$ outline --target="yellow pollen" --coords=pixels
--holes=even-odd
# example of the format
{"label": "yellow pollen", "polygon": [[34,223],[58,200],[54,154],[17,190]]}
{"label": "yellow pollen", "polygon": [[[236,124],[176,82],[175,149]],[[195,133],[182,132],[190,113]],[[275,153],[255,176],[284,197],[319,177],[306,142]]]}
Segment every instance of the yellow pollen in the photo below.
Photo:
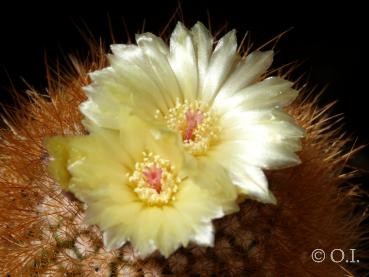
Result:
{"label": "yellow pollen", "polygon": [[177,99],[175,108],[170,108],[168,112],[164,117],[169,128],[174,131],[179,131],[182,137],[185,148],[193,155],[201,155],[205,154],[209,147],[219,139],[220,130],[217,117],[211,112],[208,106],[197,101],[194,101],[190,103],[186,100],[183,104]]}
{"label": "yellow pollen", "polygon": [[131,186],[137,195],[139,199],[149,205],[155,205],[160,206],[168,204],[175,199],[175,195],[178,190],[178,186],[181,182],[181,179],[177,175],[175,171],[175,167],[170,164],[170,161],[163,159],[158,155],[155,155],[151,152],[143,152],[143,158],[142,162],[136,162],[134,170],[132,174],[128,175],[128,179]]}

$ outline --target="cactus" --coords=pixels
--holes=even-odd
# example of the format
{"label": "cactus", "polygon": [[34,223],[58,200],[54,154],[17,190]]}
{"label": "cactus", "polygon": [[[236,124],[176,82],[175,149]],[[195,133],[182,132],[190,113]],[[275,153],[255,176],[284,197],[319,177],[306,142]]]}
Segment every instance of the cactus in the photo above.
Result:
{"label": "cactus", "polygon": [[357,173],[346,168],[346,162],[358,149],[344,150],[352,143],[335,124],[338,118],[329,116],[330,105],[320,108],[315,97],[307,96],[307,91],[287,110],[307,132],[300,155],[302,162],[299,166],[278,171],[267,172],[272,191],[278,200],[278,205],[263,204],[249,199],[243,202],[239,212],[214,221],[216,228],[215,246],[206,248],[195,245],[180,249],[167,259],[155,253],[142,261],[129,244],[110,252],[104,250],[101,233],[97,226],[88,226],[83,222],[85,205],[78,201],[72,194],[64,192],[47,173],[48,155],[43,146],[43,140],[48,136],[82,134],[86,132],[81,123],[82,118],[78,106],[86,98],[81,88],[90,82],[87,73],[105,67],[106,60],[101,49],[96,47],[89,62],[72,59],[73,68],[60,71],[54,76],[48,71],[48,90],[44,95],[30,90],[26,98],[17,93],[19,108],[14,111],[7,110],[3,120],[7,127],[0,130],[0,276],[213,276],[340,276],[356,272],[363,264],[334,263],[329,261],[314,263],[311,258],[311,252],[317,248],[326,250],[358,248],[356,256],[362,255],[358,246],[362,239],[360,225],[364,217],[356,213],[357,201],[360,191],[356,186],[346,184]]}

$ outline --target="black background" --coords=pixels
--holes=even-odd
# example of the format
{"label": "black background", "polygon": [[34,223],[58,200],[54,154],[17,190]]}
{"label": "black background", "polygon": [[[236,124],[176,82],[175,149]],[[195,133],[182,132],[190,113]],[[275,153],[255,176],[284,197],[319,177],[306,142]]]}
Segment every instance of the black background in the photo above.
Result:
{"label": "black background", "polygon": [[[228,23],[228,29],[237,28],[239,41],[247,30],[253,43],[258,47],[282,32],[291,29],[280,41],[277,46],[278,53],[275,59],[275,66],[297,61],[305,61],[295,72],[296,76],[305,73],[311,87],[315,86],[322,88],[327,85],[326,91],[321,99],[322,105],[337,99],[339,101],[332,112],[345,114],[345,130],[357,139],[357,144],[369,143],[368,108],[366,97],[368,93],[368,49],[365,41],[368,33],[364,20],[360,14],[360,6],[350,10],[346,7],[338,13],[330,8],[324,9],[319,6],[296,5],[293,11],[281,12],[275,7],[263,2],[260,7],[253,7],[244,2],[224,1],[217,4],[213,1],[196,2],[184,0],[181,5],[186,25],[190,26],[198,20],[206,23],[210,14],[213,32]],[[88,46],[79,29],[86,31],[86,25],[96,39],[100,38],[108,44],[110,43],[109,18],[118,42],[126,43],[126,38],[123,17],[131,34],[139,32],[145,18],[146,30],[158,34],[167,23],[178,6],[177,1],[145,1],[135,2],[131,1],[117,9],[123,16],[118,16],[111,12],[100,15],[66,16],[44,13],[40,16],[34,14],[0,17],[1,50],[0,55],[0,96],[3,103],[11,103],[8,89],[12,82],[17,89],[21,91],[27,88],[22,79],[40,91],[46,87],[44,58],[46,54],[51,63],[58,61],[63,63],[64,55],[78,53],[83,56],[87,54]],[[353,164],[369,171],[369,152],[367,148],[353,160]]]}

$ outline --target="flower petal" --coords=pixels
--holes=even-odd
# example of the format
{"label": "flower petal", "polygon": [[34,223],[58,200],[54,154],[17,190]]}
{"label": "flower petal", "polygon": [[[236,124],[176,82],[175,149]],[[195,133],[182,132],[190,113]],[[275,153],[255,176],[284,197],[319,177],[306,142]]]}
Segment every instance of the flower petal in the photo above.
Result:
{"label": "flower petal", "polygon": [[205,246],[213,246],[214,244],[214,229],[213,225],[209,222],[207,223],[203,223],[196,234],[193,238],[193,241],[200,245]]}
{"label": "flower petal", "polygon": [[232,212],[238,211],[238,207],[234,200],[237,199],[237,192],[234,187],[230,179],[227,171],[221,166],[219,162],[212,162],[211,160],[204,158],[198,160],[196,164],[197,170],[196,172],[191,172],[191,176],[194,182],[200,185],[206,190],[211,191],[210,197],[212,197],[212,201],[222,208],[221,214],[214,216],[221,217],[225,214],[234,213]]}
{"label": "flower petal", "polygon": [[165,212],[162,208],[153,206],[144,208],[140,213],[136,215],[136,219],[132,226],[136,229],[133,230],[132,243],[134,243],[135,247],[139,252],[140,256],[144,257],[149,254],[150,254],[161,246],[160,245],[158,239],[160,235],[161,230],[165,227],[166,222],[163,215]]}
{"label": "flower petal", "polygon": [[244,163],[236,166],[237,162],[232,163],[232,171],[230,171],[231,178],[234,184],[240,188],[241,192],[245,194],[250,198],[257,200],[264,203],[269,203],[276,204],[276,200],[274,196],[268,188],[268,182],[265,175],[261,169],[257,167],[248,165]]}
{"label": "flower petal", "polygon": [[181,89],[183,96],[182,100],[193,101],[197,93],[198,85],[198,74],[196,56],[191,36],[188,30],[184,26],[183,24],[179,22],[173,32],[170,39],[170,55],[169,60],[172,68],[175,73]]}
{"label": "flower petal", "polygon": [[233,162],[233,159],[238,159],[251,165],[266,169],[277,169],[284,168],[296,165],[301,162],[298,156],[287,146],[283,144],[277,144],[274,142],[263,141],[259,142],[254,140],[252,141],[236,140],[225,142],[208,154],[215,160],[223,160],[225,164]]}
{"label": "flower petal", "polygon": [[48,152],[51,157],[48,167],[49,172],[59,184],[64,189],[68,188],[71,176],[67,169],[67,164],[70,159],[70,155],[68,146],[70,141],[64,137],[52,137],[47,139],[43,142]]}
{"label": "flower petal", "polygon": [[[198,79],[198,88],[202,88],[204,84],[205,79],[209,63],[212,51],[213,39],[210,33],[202,23],[198,22],[191,28],[191,33],[197,57]],[[198,97],[199,89],[197,89],[196,97]]]}
{"label": "flower petal", "polygon": [[[120,163],[113,151],[110,152],[109,148],[101,147],[101,141],[100,141],[94,137],[81,136],[83,137],[53,137],[45,141],[46,146],[53,159],[49,165],[49,169],[51,173],[64,189],[68,189],[71,179],[71,177],[75,172],[79,175],[73,176],[74,183],[83,180],[82,183],[89,179],[89,185],[93,186],[97,184],[113,182],[119,182],[125,179],[125,173],[126,173],[124,165]],[[91,176],[91,172],[95,172],[95,176]]]}
{"label": "flower petal", "polygon": [[[111,230],[117,226],[123,227],[127,228],[127,226],[134,224],[136,220],[136,216],[143,210],[143,205],[137,201],[129,201],[125,202],[123,198],[119,205],[115,200],[112,204],[107,201],[100,201],[103,199],[108,201],[113,194],[109,193],[107,198],[100,198],[96,195],[87,199],[87,204],[88,206],[86,212],[86,222],[90,224],[98,224],[102,230]],[[126,232],[122,232],[122,236],[126,234]]]}
{"label": "flower petal", "polygon": [[203,86],[200,90],[199,98],[206,103],[211,103],[215,98],[221,87],[225,81],[227,77],[230,72],[235,61],[238,57],[237,50],[237,43],[236,39],[235,30],[233,30],[220,39],[217,44],[212,54],[206,75]]}
{"label": "flower petal", "polygon": [[180,245],[187,246],[188,243],[191,237],[190,235],[193,231],[190,226],[188,226],[186,221],[184,220],[182,215],[175,209],[170,207],[165,207],[165,210],[163,214],[163,218],[164,222],[162,226],[161,233],[158,240],[158,247],[163,255],[167,257],[175,251]]}
{"label": "flower petal", "polygon": [[235,93],[248,86],[255,82],[270,66],[273,60],[273,51],[269,51],[263,52],[259,51],[255,51],[250,54],[244,59],[240,61],[235,69],[222,87],[218,95],[221,97],[227,97],[231,96]]}
{"label": "flower petal", "polygon": [[163,98],[166,103],[167,107],[171,107],[176,103],[176,99],[182,96],[181,93],[180,86],[179,88],[177,77],[170,64],[168,58],[170,53],[168,48],[166,44],[162,40],[162,39],[150,33],[146,33],[144,34],[136,35],[136,40],[138,45],[142,50],[147,60],[150,64],[153,76],[154,76],[157,84],[160,89],[160,92]]}
{"label": "flower petal", "polygon": [[114,79],[114,71],[110,66],[100,71],[89,74],[95,82],[94,84],[84,87],[84,90],[88,97],[86,101],[81,103],[80,108],[81,111],[86,117],[97,125],[109,128],[114,128],[117,124],[120,106],[122,99],[120,99],[123,95],[119,92],[123,90],[121,84]]}
{"label": "flower petal", "polygon": [[291,88],[293,83],[282,78],[278,77],[270,77],[262,81],[251,86],[249,86],[241,90],[232,96],[227,98],[220,97],[215,100],[214,107],[216,109],[221,113],[240,111],[254,110],[270,108],[280,108],[289,105],[298,96],[298,91]]}
{"label": "flower petal", "polygon": [[150,110],[142,111],[153,115],[156,110],[166,111],[168,107],[166,100],[161,92],[160,81],[157,80],[156,75],[152,68],[150,63],[147,59],[144,52],[140,47],[132,45],[117,45],[112,47],[116,52],[118,48],[121,55],[109,55],[109,61],[115,72],[115,78],[118,79],[121,85],[121,91],[114,92],[125,96],[123,100],[133,101],[131,100],[133,99],[137,105],[147,105],[141,108],[147,108]]}
{"label": "flower petal", "polygon": [[296,139],[304,137],[305,132],[302,128],[297,125],[292,121],[283,120],[276,117],[270,120],[261,121],[263,120],[250,121],[250,118],[246,118],[252,113],[247,112],[243,114],[241,112],[238,116],[230,117],[226,120],[222,121],[224,125],[227,126],[227,130],[223,134],[223,138],[225,141],[232,140],[253,140],[275,142],[276,144],[283,143],[283,140],[288,139]]}
{"label": "flower petal", "polygon": [[107,251],[109,251],[120,248],[122,246],[125,244],[126,240],[122,235],[117,235],[119,232],[120,234],[119,230],[116,231],[113,229],[110,230],[103,233],[103,240],[104,246]]}

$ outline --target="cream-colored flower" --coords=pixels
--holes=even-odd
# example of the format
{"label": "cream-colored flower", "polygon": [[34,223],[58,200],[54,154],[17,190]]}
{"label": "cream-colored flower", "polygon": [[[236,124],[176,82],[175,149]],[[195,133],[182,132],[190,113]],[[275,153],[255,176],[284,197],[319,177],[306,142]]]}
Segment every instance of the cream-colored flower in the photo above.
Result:
{"label": "cream-colored flower", "polygon": [[190,241],[204,245],[213,245],[213,231],[212,220],[238,210],[236,202],[237,193],[226,172],[214,164],[198,162],[185,152],[177,134],[167,130],[153,129],[137,117],[125,114],[117,131],[97,127],[93,124],[85,123],[91,134],[85,136],[63,137],[54,137],[46,139],[45,144],[52,157],[49,167],[51,173],[64,188],[74,193],[79,199],[87,204],[86,216],[88,224],[97,224],[104,232],[104,244],[108,250],[118,248],[129,240],[143,257],[158,249],[166,257],[180,246],[187,246]]}
{"label": "cream-colored flower", "polygon": [[87,118],[102,127],[115,129],[121,124],[119,114],[121,109],[129,109],[141,117],[172,130],[179,132],[186,150],[198,159],[215,161],[227,169],[236,186],[251,197],[266,202],[275,202],[273,195],[269,192],[267,181],[262,169],[277,169],[298,164],[300,161],[295,152],[300,150],[300,139],[305,133],[283,109],[295,99],[298,92],[292,88],[293,83],[279,77],[262,78],[272,62],[273,51],[262,52],[256,51],[243,58],[237,51],[237,43],[234,29],[218,41],[213,49],[214,39],[202,24],[198,23],[189,31],[179,22],[171,35],[169,47],[158,37],[150,33],[141,34],[136,36],[137,45],[116,44],[111,46],[113,54],[109,56],[110,66],[102,70],[91,73],[92,84],[85,89],[89,99],[81,105],[81,110]]}

